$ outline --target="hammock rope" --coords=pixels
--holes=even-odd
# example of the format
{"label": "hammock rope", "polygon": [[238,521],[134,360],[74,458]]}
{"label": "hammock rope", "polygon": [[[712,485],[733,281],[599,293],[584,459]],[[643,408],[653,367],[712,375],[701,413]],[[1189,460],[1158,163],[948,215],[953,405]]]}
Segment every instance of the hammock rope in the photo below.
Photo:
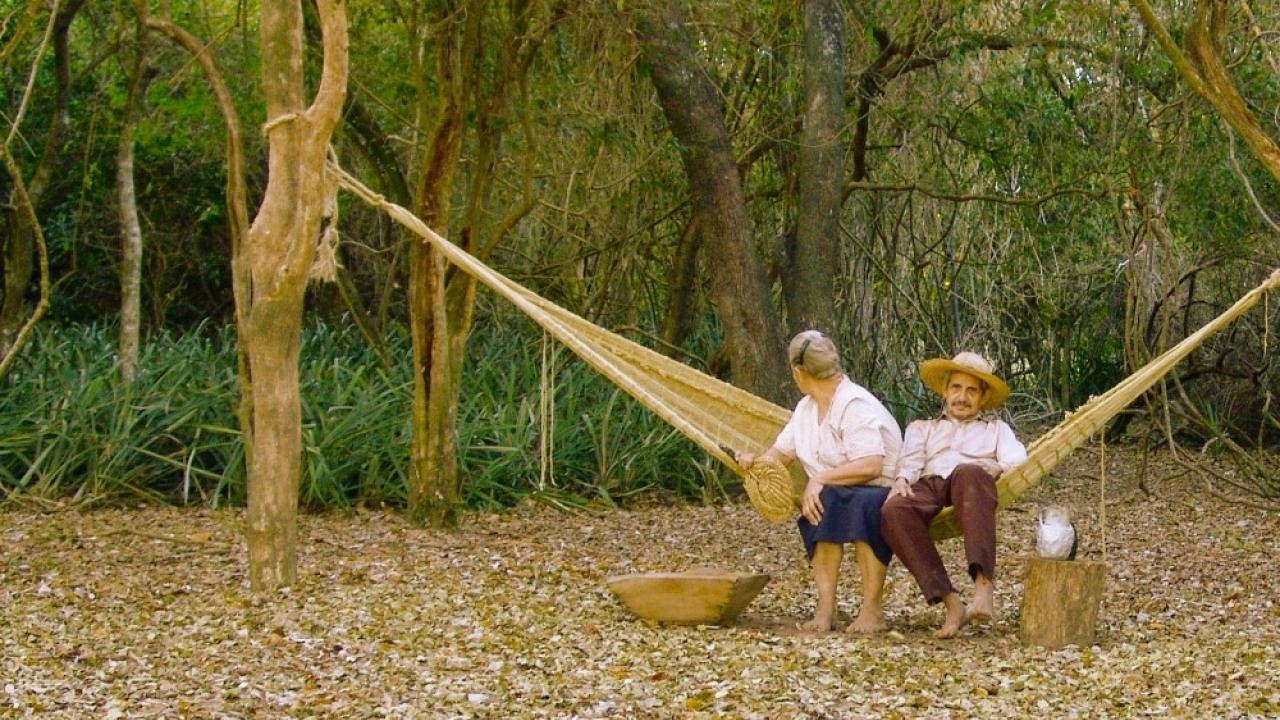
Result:
{"label": "hammock rope", "polygon": [[768,446],[790,415],[790,411],[609,331],[541,297],[495,271],[429,228],[410,211],[389,201],[334,165],[330,165],[343,187],[426,240],[454,264],[508,300],[573,352],[717,459],[739,472],[743,472],[724,448],[744,449]]}
{"label": "hammock rope", "polygon": [[[754,484],[769,482],[742,469],[730,454],[731,449],[752,449],[770,446],[792,412],[605,329],[557,305],[500,274],[428,227],[414,213],[382,197],[331,161],[328,168],[344,188],[428,242],[455,265],[509,301],[588,364],[741,477],[750,495]],[[1251,308],[1269,290],[1280,287],[1280,268],[1270,277],[1205,326],[1148,363],[1105,393],[1094,397],[1029,446],[1027,459],[997,481],[999,507],[1006,507],[1152,385],[1199,344]],[[960,535],[954,513],[948,508],[935,519],[930,532],[936,539]],[[762,513],[775,522],[795,517],[791,512]],[[803,483],[794,467],[790,472],[792,488]],[[762,468],[763,473],[776,478],[777,468]]]}

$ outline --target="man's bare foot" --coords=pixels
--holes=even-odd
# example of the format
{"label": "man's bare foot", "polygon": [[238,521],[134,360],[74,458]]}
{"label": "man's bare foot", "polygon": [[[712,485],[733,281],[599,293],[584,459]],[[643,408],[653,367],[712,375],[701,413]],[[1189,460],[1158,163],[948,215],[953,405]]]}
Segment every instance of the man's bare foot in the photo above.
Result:
{"label": "man's bare foot", "polygon": [[883,610],[879,607],[870,607],[865,604],[855,619],[845,631],[852,634],[861,634],[866,635],[879,633],[886,630],[887,626],[883,618]]}
{"label": "man's bare foot", "polygon": [[994,616],[994,583],[980,572],[975,578],[974,597],[967,609],[966,613],[968,621],[975,622],[987,622]]}
{"label": "man's bare foot", "polygon": [[955,637],[967,619],[967,610],[957,594],[951,592],[943,600],[946,607],[946,613],[943,624],[932,636],[936,639],[947,639]]}
{"label": "man's bare foot", "polygon": [[797,629],[804,633],[817,634],[829,633],[835,629],[833,618],[822,616],[816,616],[810,620],[797,624]]}

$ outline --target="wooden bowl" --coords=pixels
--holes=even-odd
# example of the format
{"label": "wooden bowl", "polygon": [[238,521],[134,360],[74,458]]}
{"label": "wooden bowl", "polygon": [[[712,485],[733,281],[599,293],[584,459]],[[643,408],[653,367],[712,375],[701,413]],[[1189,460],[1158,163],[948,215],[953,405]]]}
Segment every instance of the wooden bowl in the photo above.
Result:
{"label": "wooden bowl", "polygon": [[642,618],[665,623],[723,625],[731,624],[736,617],[771,579],[771,575],[712,570],[699,570],[687,572],[647,573],[609,576],[605,583],[631,612]]}

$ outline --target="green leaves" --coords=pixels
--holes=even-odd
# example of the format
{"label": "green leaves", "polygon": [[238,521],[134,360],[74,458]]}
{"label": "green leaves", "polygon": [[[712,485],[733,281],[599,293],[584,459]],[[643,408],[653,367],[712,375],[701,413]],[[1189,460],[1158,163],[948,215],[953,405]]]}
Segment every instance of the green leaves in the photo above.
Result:
{"label": "green leaves", "polygon": [[[7,391],[0,398],[0,497],[115,505],[141,501],[219,506],[245,503],[243,452],[235,411],[238,395],[232,332],[159,335],[144,341],[136,383],[124,386],[115,369],[113,327],[45,327],[28,350],[29,365],[6,377]],[[718,489],[722,474],[694,444],[563,351],[549,391],[555,394],[546,426],[539,421],[540,350],[530,325],[511,331],[489,324],[472,336],[459,416],[459,454],[466,503],[475,508],[502,509],[532,496],[563,507],[608,506],[641,498],[702,499],[710,486]],[[353,327],[313,326],[306,331],[302,359],[303,473],[299,498],[302,508],[313,510],[404,504],[409,430],[410,381],[406,362],[386,373]],[[541,433],[550,433],[550,482],[544,483],[539,444]],[[391,339],[393,357],[408,358],[403,336]]]}

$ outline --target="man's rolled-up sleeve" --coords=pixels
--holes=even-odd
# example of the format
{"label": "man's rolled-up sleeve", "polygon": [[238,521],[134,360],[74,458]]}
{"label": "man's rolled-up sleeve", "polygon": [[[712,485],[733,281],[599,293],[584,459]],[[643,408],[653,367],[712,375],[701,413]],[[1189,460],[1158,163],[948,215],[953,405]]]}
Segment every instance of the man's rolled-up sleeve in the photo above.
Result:
{"label": "man's rolled-up sleeve", "polygon": [[1018,440],[1012,429],[1008,424],[1001,422],[999,425],[996,448],[996,459],[1003,472],[1007,472],[1025,460],[1028,454],[1022,442]]}

